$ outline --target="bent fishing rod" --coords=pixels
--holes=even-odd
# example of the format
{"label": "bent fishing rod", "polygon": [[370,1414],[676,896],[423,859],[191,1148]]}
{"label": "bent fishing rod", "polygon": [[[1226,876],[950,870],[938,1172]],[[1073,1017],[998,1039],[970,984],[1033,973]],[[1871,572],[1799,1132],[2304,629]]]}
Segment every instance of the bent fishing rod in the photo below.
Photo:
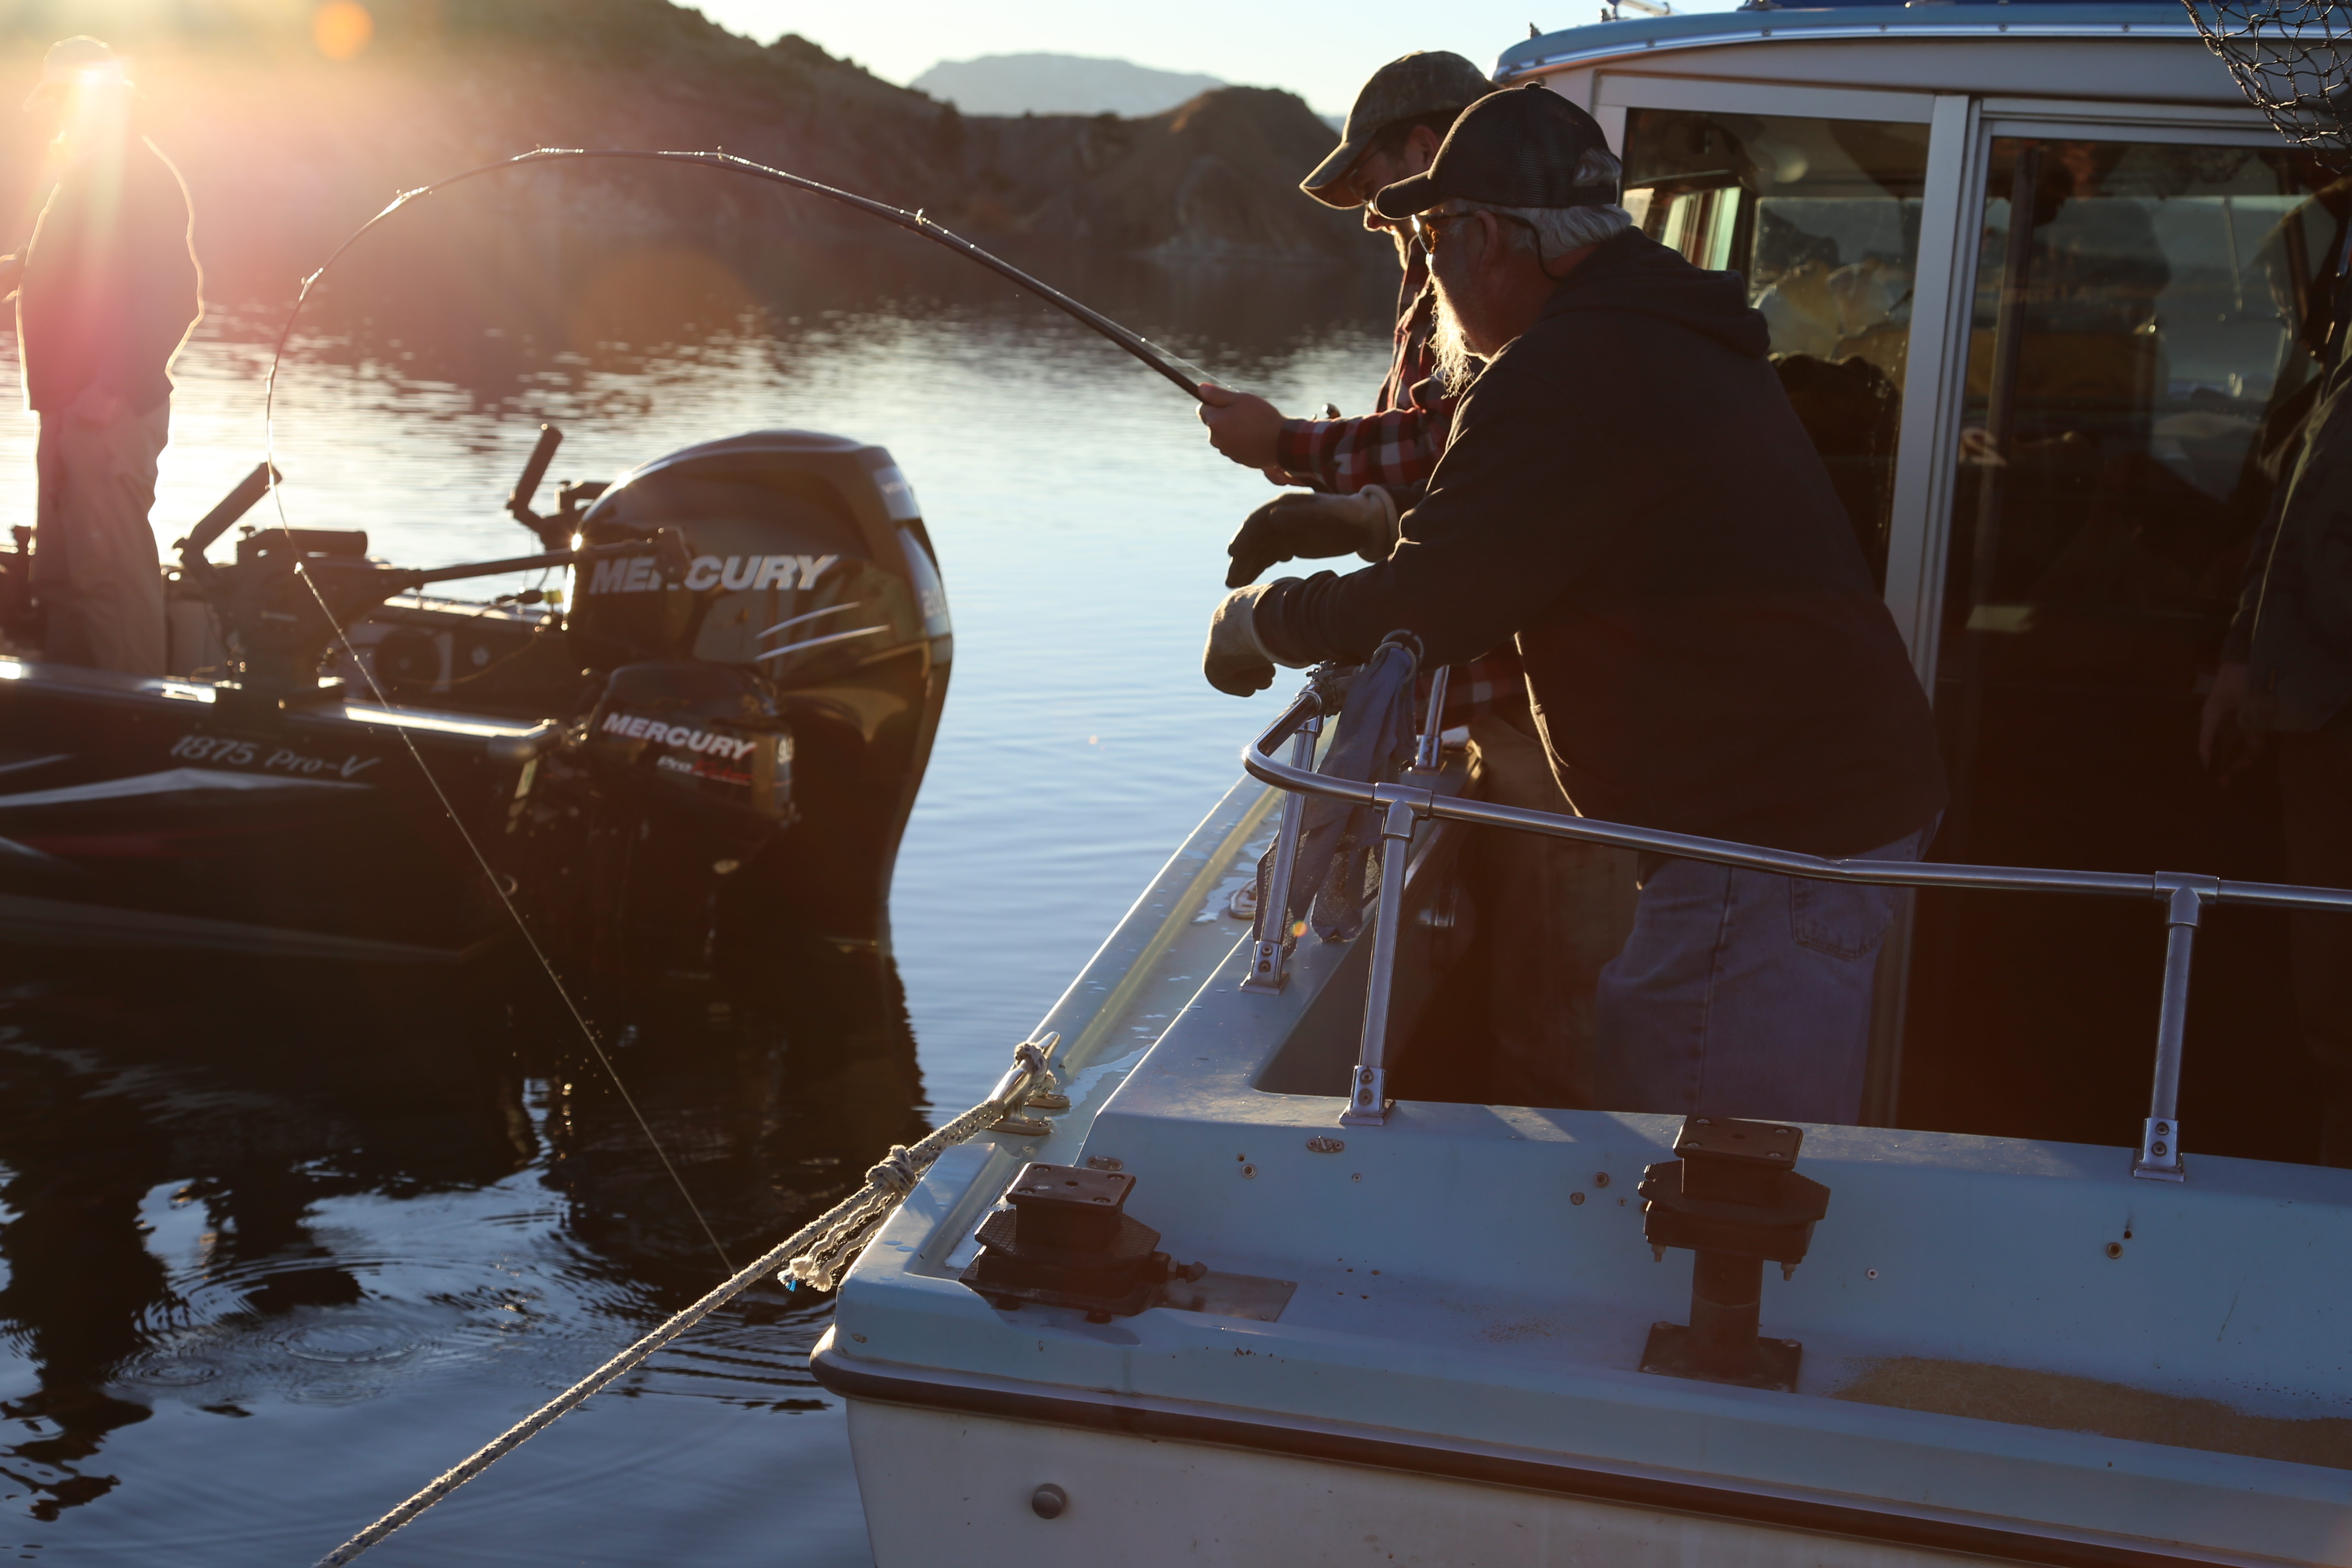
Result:
{"label": "bent fishing rod", "polygon": [[497,163],[482,165],[403,193],[345,239],[317,269],[305,278],[275,346],[265,391],[265,428],[274,412],[275,384],[288,341],[314,287],[353,245],[401,209],[458,184],[530,164],[591,160],[636,161],[693,165],[749,176],[839,203],[918,235],[996,273],[1103,336],[1198,400],[1203,376],[1129,329],[929,219],[922,210],[910,212],[789,172],[719,152],[540,148]]}

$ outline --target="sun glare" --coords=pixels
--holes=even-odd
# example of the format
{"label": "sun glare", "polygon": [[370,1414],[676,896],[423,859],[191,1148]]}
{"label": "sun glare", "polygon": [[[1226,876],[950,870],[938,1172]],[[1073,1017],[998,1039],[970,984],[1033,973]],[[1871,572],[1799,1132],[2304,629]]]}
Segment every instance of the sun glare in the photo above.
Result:
{"label": "sun glare", "polygon": [[313,39],[320,51],[331,60],[347,61],[360,53],[373,38],[373,20],[366,8],[353,0],[331,0],[315,10],[312,20]]}

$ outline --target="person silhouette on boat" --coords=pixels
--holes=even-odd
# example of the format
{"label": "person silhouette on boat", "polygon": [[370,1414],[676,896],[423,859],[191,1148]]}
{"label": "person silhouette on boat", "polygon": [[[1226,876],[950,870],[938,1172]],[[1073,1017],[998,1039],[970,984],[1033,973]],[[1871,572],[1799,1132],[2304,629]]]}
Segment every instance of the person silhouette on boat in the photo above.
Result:
{"label": "person silhouette on boat", "polygon": [[16,290],[19,350],[27,404],[40,417],[34,588],[47,612],[45,656],[53,660],[146,676],[166,672],[165,603],[156,546],[149,523],[160,455],[168,439],[172,363],[202,312],[189,199],[179,173],[142,131],[142,101],[121,58],[98,39],[78,36],[52,47],[25,110],[49,122],[52,187],[26,247],[0,260],[0,288]]}
{"label": "person silhouette on boat", "polygon": [[2129,149],[2126,144],[2062,141],[2052,143],[2036,195],[2034,253],[2031,290],[2036,326],[2044,331],[2131,333],[2156,320],[2158,300],[2170,281],[2170,270],[2146,205],[2115,190],[2116,167]]}
{"label": "person silhouette on boat", "polygon": [[[1412,631],[1433,664],[1475,655],[1515,637],[1553,771],[1575,808],[1602,819],[1830,857],[1911,859],[1922,853],[1948,797],[1930,709],[1823,468],[1769,363],[1769,331],[1737,275],[1703,272],[1635,229],[1618,200],[1619,166],[1591,117],[1540,85],[1493,94],[1460,116],[1427,172],[1381,191],[1377,209],[1412,221],[1432,258],[1441,363],[1486,360],[1462,396],[1446,449],[1387,558],[1343,576],[1327,573],[1234,590],[1213,616],[1203,674],[1218,689],[1243,696],[1271,684],[1275,665],[1364,659],[1392,629]],[[1647,860],[1632,935],[1598,981],[1596,1096],[1601,1109],[1853,1122],[1860,1114],[1876,953],[1898,904],[1894,890],[1795,879],[1685,859]]]}

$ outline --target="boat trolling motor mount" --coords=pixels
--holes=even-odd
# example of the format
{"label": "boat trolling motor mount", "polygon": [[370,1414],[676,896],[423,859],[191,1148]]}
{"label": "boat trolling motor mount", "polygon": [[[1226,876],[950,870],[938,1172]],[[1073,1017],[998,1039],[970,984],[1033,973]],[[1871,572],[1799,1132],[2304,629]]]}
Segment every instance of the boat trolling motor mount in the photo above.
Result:
{"label": "boat trolling motor mount", "polygon": [[1803,1131],[1793,1125],[1725,1118],[1688,1116],[1673,1146],[1681,1159],[1647,1165],[1638,1193],[1644,1200],[1643,1235],[1660,1260],[1669,1246],[1695,1252],[1689,1325],[1655,1322],[1644,1345],[1642,1372],[1794,1393],[1802,1349],[1798,1341],[1759,1337],[1762,1263],[1776,1261],[1787,1279],[1807,1254],[1813,1226],[1825,1215],[1831,1189],[1794,1172]]}

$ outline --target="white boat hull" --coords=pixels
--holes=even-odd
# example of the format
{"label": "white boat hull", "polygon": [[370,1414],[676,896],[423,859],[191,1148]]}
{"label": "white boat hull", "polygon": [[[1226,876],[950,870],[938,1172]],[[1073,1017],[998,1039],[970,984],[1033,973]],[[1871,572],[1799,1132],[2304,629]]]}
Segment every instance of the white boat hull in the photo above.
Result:
{"label": "white boat hull", "polygon": [[[1321,1563],[1408,1563],[1426,1568],[1946,1568],[1952,1564],[2019,1561],[1922,1549],[1365,1466],[853,1399],[848,1420],[877,1568],[933,1568],[944,1562],[1042,1568],[1208,1564],[1222,1568],[1291,1568]],[[1045,1485],[1057,1486],[1069,1500],[1058,1518],[1039,1518],[1030,1500]]]}

